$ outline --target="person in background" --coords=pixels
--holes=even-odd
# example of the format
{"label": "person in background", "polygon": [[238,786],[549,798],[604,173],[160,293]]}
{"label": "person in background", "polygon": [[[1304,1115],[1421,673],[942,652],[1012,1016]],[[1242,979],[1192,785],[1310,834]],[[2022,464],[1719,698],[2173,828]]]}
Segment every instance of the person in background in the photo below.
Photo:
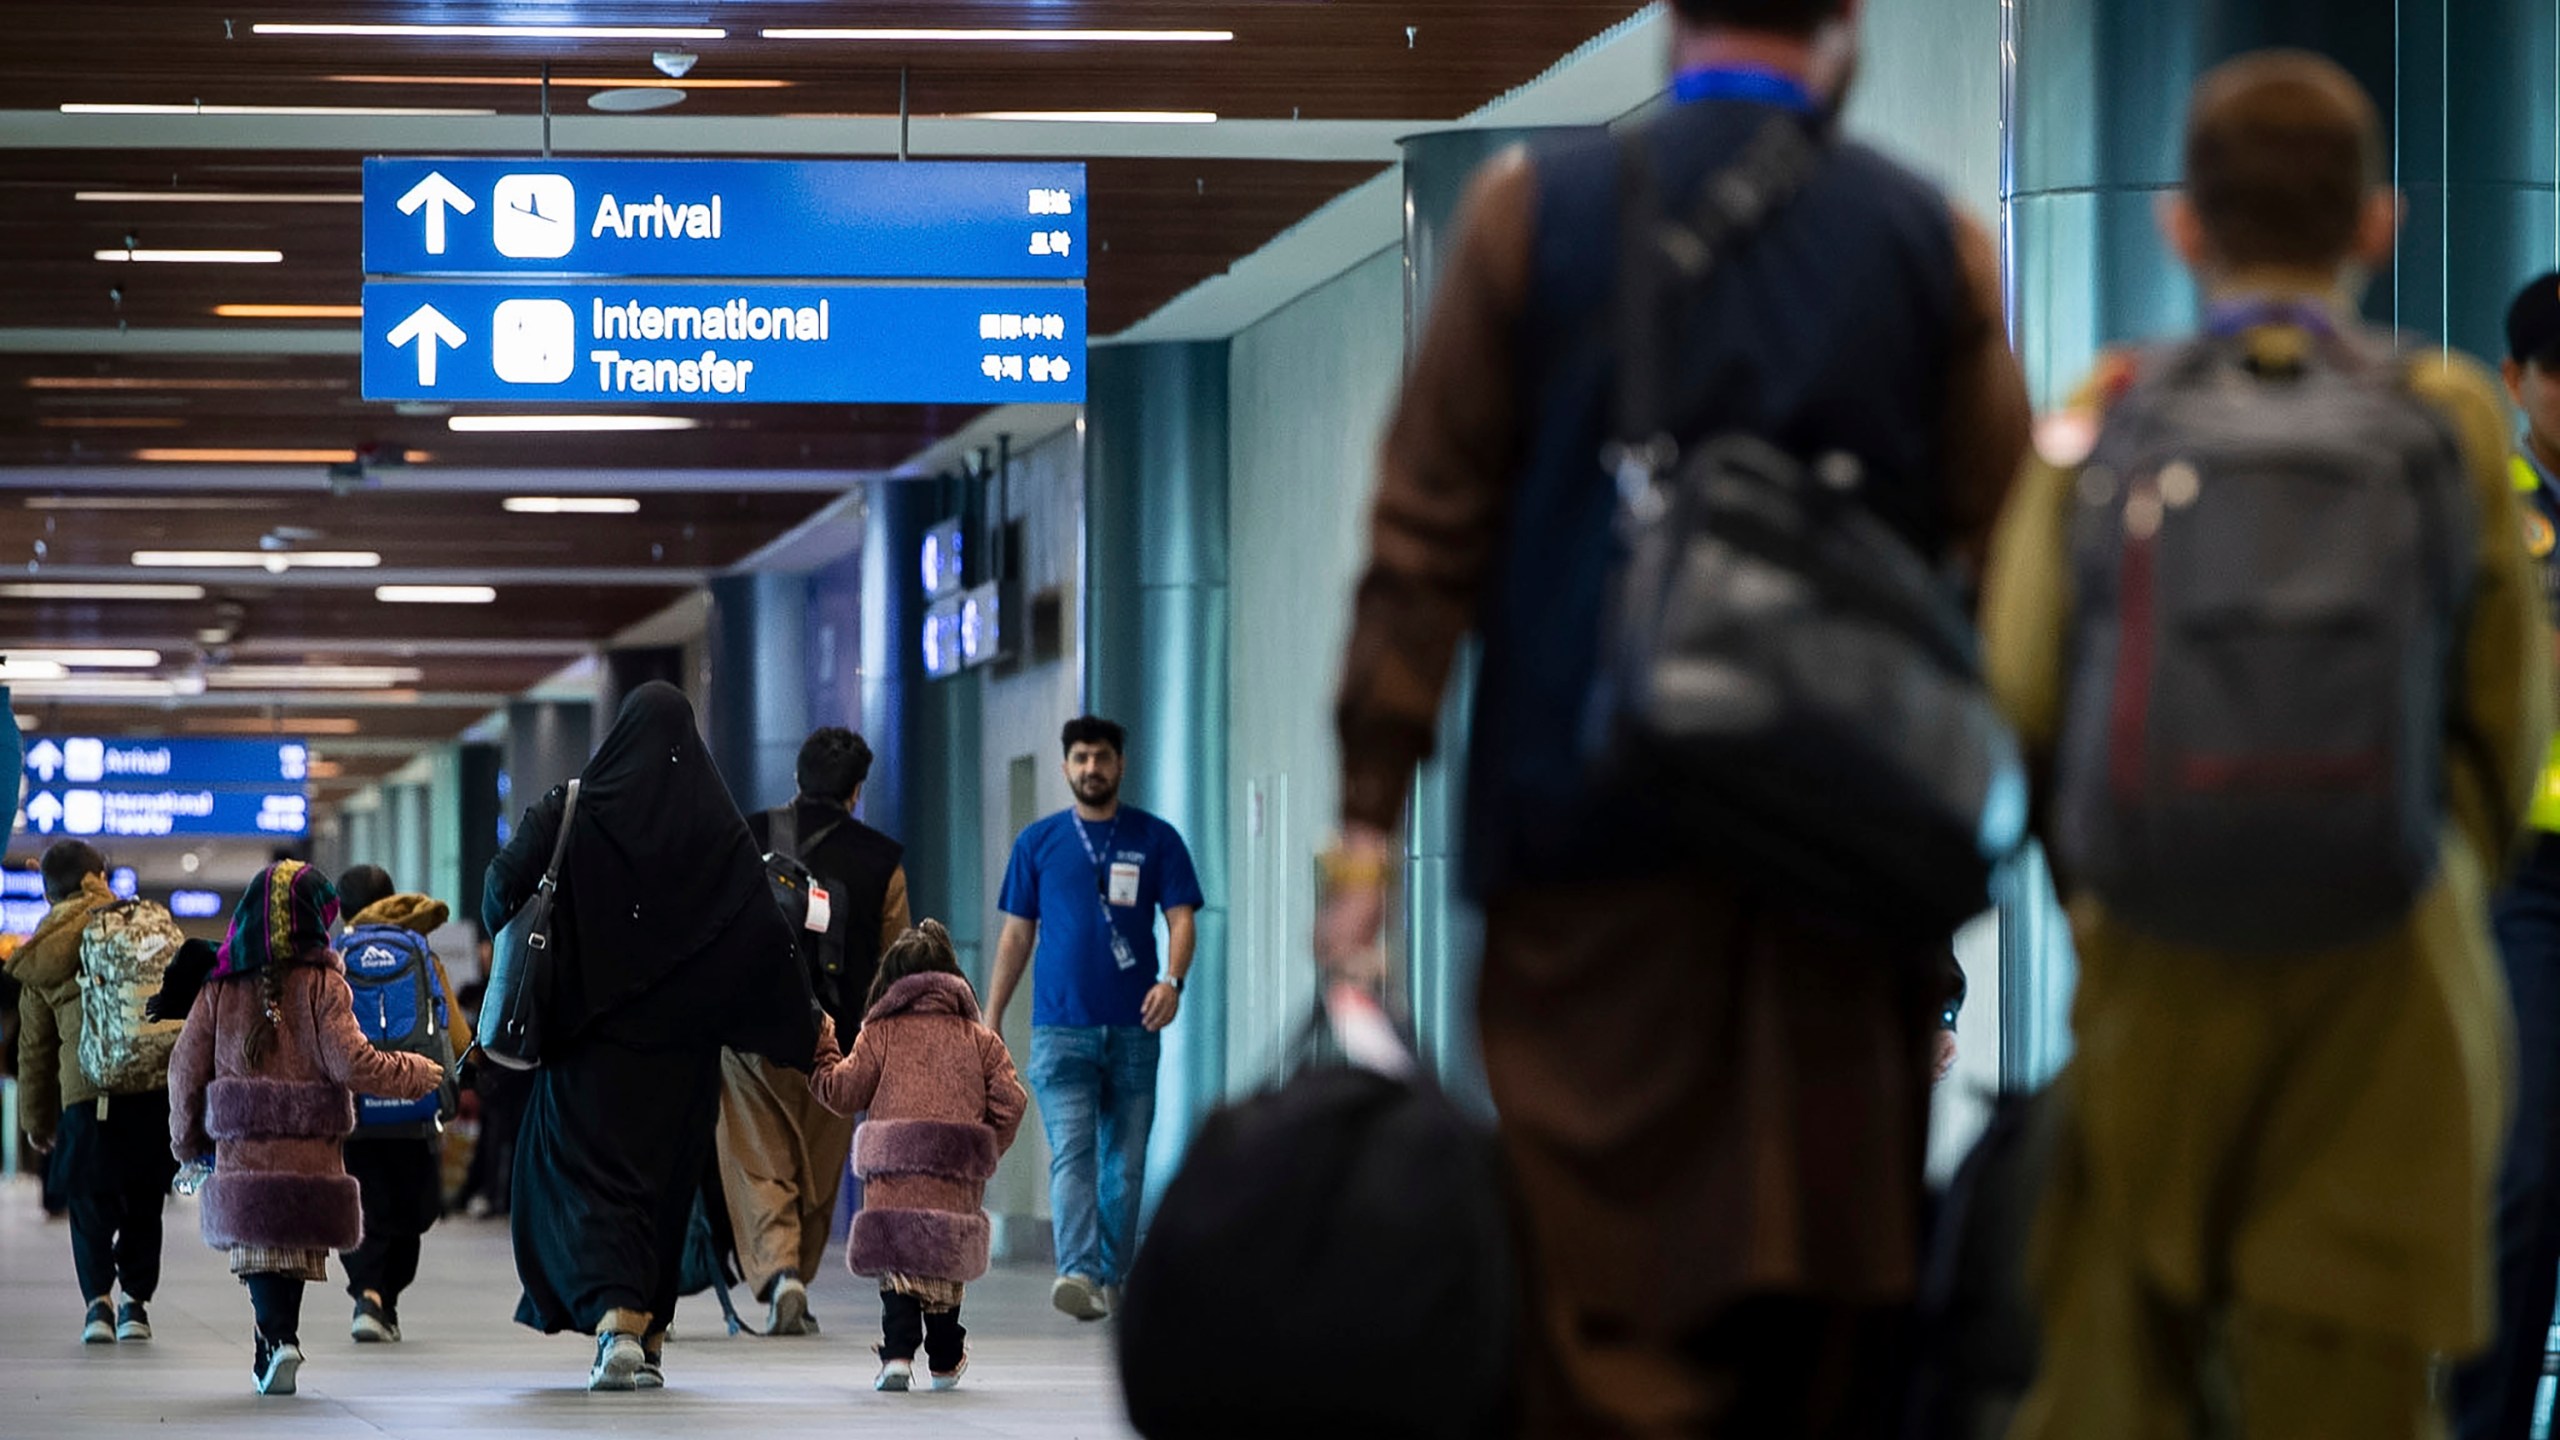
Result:
{"label": "person in background", "polygon": [[[2083,594],[2079,515],[2112,504],[2132,540],[2162,533],[2151,520],[2195,501],[2118,488],[2088,458],[2113,406],[2166,394],[2141,414],[2155,429],[2178,417],[2171,385],[2223,385],[2215,406],[2264,405],[2317,354],[2341,374],[2379,365],[2447,446],[2443,471],[2410,476],[2459,507],[2469,592],[2443,598],[2443,644],[2409,661],[2443,666],[2440,782],[2423,792],[2439,811],[2433,871],[2406,913],[2368,940],[2271,953],[2163,940],[2089,884],[2063,875],[2080,969],[2054,1167],[2037,1230],[2043,1369],[2012,1430],[2013,1440],[2090,1440],[2196,1434],[2408,1440],[2443,1433],[2433,1371],[2489,1341],[2493,1198],[2511,1065],[2511,1027],[2488,926],[2491,889],[2516,850],[2551,734],[2553,670],[2549,624],[2523,545],[2495,386],[2466,358],[2357,329],[2358,289],[2390,261],[2401,213],[2378,109],[2350,74],[2317,55],[2281,51],[2242,56],[2204,76],[2191,103],[2183,190],[2161,209],[2164,234],[2198,280],[2222,372],[2190,381],[2115,355],[2069,414],[2050,423],[1999,535],[1985,608],[1986,672],[2024,743],[2046,816],[2060,793],[2172,793],[2196,826],[2264,816],[2244,787],[2152,778],[2194,751],[2128,752],[2117,737],[2063,751],[2066,717],[2124,716],[2122,696],[2146,691],[2079,666]],[[2126,592],[2180,616],[2275,612],[2256,547],[2299,538],[2302,515],[2268,511],[2268,531],[2127,553],[2180,557]],[[2304,743],[2387,732],[2400,722],[2380,715]],[[2169,524],[2246,524],[2250,514],[2225,505]],[[2398,708],[2401,694],[2351,689],[2339,702]],[[2236,689],[2210,697],[2225,711],[2250,699]],[[2100,766],[2139,766],[2130,785]]]}
{"label": "person in background", "polygon": [[[989,1013],[997,1031],[1036,946],[1030,1074],[1051,1151],[1051,1188],[1058,1277],[1052,1288],[1052,1305],[1079,1321],[1104,1319],[1135,1255],[1146,1150],[1154,1118],[1162,1033],[1178,1015],[1196,943],[1196,912],[1205,901],[1186,845],[1169,823],[1120,801],[1127,733],[1115,722],[1088,716],[1068,723],[1062,734],[1065,772],[1076,804],[1027,828],[1014,845],[998,903],[1004,915]],[[1154,919],[1160,909],[1166,918],[1170,952],[1159,969]]]}
{"label": "person in background", "polygon": [[[2494,929],[2517,1023],[2518,1081],[2514,1122],[2499,1180],[2496,1336],[2488,1352],[2454,1376],[2454,1426],[2461,1440],[2528,1440],[2533,1432],[2560,1275],[2560,746],[2555,746],[2528,817],[2533,841],[2494,904]],[[2560,272],[2529,281],[2513,298],[2506,320],[2505,388],[2527,423],[2509,463],[2528,555],[2534,561],[2546,608],[2560,608],[2560,421]]]}
{"label": "person in background", "polygon": [[378,1051],[357,1024],[342,962],[328,941],[338,916],[338,897],[326,878],[306,864],[289,860],[272,864],[252,881],[235,911],[213,975],[194,1001],[170,1064],[169,1146],[176,1159],[191,1167],[212,1166],[201,1190],[200,1226],[207,1246],[229,1252],[231,1269],[248,1290],[254,1317],[252,1377],[261,1395],[293,1395],[302,1363],[299,1324],[305,1284],[325,1281],[328,1252],[353,1249],[362,1238],[363,1206],[358,1186],[344,1171],[340,1148],[352,1129],[356,1093],[412,1100],[434,1093],[445,1072],[427,1057]]}
{"label": "person in background", "polygon": [[[718,1150],[721,1185],[745,1282],[768,1305],[767,1336],[815,1334],[806,1288],[826,1253],[853,1139],[852,1117],[833,1114],[813,1098],[804,1077],[751,1054],[725,1053]],[[816,900],[798,946],[830,1018],[842,1034],[856,1029],[880,956],[910,925],[902,845],[854,818],[875,757],[861,735],[830,726],[807,736],[796,763],[797,797],[788,809],[789,826],[776,825],[783,811],[758,812],[745,818],[759,852],[774,853],[782,839],[827,898]]]}
{"label": "person in background", "polygon": [[990,1224],[982,1210],[984,1185],[1015,1138],[1029,1102],[1002,1039],[984,1025],[945,928],[930,919],[888,947],[867,995],[867,1008],[849,1055],[829,1021],[808,1086],[818,1101],[840,1116],[870,1113],[855,1138],[855,1168],[868,1185],[865,1207],[855,1218],[848,1258],[853,1273],[879,1281],[883,1304],[883,1338],[875,1390],[902,1391],[915,1387],[914,1362],[921,1347],[928,1362],[922,1388],[939,1392],[956,1388],[967,1366],[966,1331],[960,1319],[964,1287],[989,1269]]}
{"label": "person in background", "polygon": [[[357,1129],[344,1146],[344,1164],[363,1194],[364,1240],[341,1256],[353,1309],[349,1333],[359,1344],[400,1342],[399,1297],[417,1278],[424,1235],[443,1214],[441,1124],[432,1110],[421,1118],[387,1101],[360,1105]],[[343,872],[337,886],[347,921],[338,946],[352,983],[382,994],[382,1014],[399,1015],[401,1004],[416,1006],[422,978],[432,983],[432,1003],[443,1010],[447,1056],[467,1056],[475,1039],[441,963],[426,938],[450,919],[450,907],[425,895],[398,893],[390,875],[377,865],[356,865]],[[397,1049],[397,1037],[375,1030],[374,1044]]]}
{"label": "person in background", "polygon": [[[1416,764],[1431,753],[1460,641],[1481,635],[1461,857],[1464,885],[1486,912],[1478,1018],[1503,1151],[1514,1179],[1528,1289],[1521,1369],[1522,1433],[1539,1437],[1879,1433],[1894,1403],[1920,1249],[1941,936],[1877,937],[1819,906],[1750,882],[1648,818],[1641,797],[1600,796],[1589,782],[1584,724],[1621,549],[1619,492],[1601,461],[1620,401],[1621,159],[1617,137],[1578,137],[1496,158],[1473,181],[1428,322],[1388,431],[1337,706],[1344,829],[1328,863],[1316,952],[1334,974],[1371,980]],[[1667,213],[1684,215],[1777,124],[1805,125],[1820,151],[1801,186],[1684,294],[1658,388],[1686,406],[1677,439],[1756,436],[1807,462],[1824,453],[1856,460],[1861,505],[1959,583],[1973,577],[2029,439],[2029,402],[2006,336],[1998,250],[1989,233],[1906,169],[1832,134],[1854,56],[1859,0],[1672,0],[1673,103],[1636,134]]]}
{"label": "person in background", "polygon": [[[681,1286],[684,1243],[698,1188],[713,1155],[723,1048],[802,1068],[812,1063],[821,1019],[793,934],[774,898],[761,856],[711,760],[682,691],[654,681],[632,692],[584,771],[554,912],[553,984],[543,1017],[547,1035],[515,1158],[512,1220],[516,1265],[525,1290],[515,1319],[546,1334],[576,1329],[596,1338],[588,1387],[608,1392],[664,1387],[663,1342]],[[537,890],[562,831],[567,789],[556,788],[534,803],[486,874],[481,917],[486,932],[499,935]]]}
{"label": "person in background", "polygon": [[[82,1337],[87,1344],[148,1341],[153,1336],[147,1309],[161,1276],[164,1205],[176,1168],[165,1148],[169,1098],[165,1088],[111,1096],[94,1083],[79,1062],[83,1028],[81,943],[93,916],[119,902],[108,885],[106,860],[83,841],[64,840],[46,849],[39,866],[51,911],[8,962],[8,972],[22,987],[19,1015],[21,1027],[20,1123],[31,1144],[57,1167],[70,1223],[75,1269],[87,1303]],[[120,1284],[125,1301],[120,1310],[113,1301]]]}

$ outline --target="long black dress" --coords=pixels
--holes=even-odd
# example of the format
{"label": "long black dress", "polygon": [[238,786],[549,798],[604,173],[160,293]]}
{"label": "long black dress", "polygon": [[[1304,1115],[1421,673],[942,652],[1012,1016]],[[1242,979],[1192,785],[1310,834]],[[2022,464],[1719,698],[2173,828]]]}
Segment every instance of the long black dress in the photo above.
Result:
{"label": "long black dress", "polygon": [[[593,1331],[613,1309],[647,1312],[651,1336],[664,1330],[674,1310],[691,1196],[712,1152],[724,1045],[805,1071],[816,1051],[817,1008],[788,923],[772,902],[759,855],[700,738],[682,692],[655,682],[632,693],[582,777],[580,800],[555,914],[559,961],[546,1019],[553,1038],[533,1088],[518,1143],[512,1190],[513,1241],[524,1292],[515,1319],[541,1331]],[[532,806],[486,877],[481,918],[493,934],[532,896],[558,837],[566,790],[557,788]]]}

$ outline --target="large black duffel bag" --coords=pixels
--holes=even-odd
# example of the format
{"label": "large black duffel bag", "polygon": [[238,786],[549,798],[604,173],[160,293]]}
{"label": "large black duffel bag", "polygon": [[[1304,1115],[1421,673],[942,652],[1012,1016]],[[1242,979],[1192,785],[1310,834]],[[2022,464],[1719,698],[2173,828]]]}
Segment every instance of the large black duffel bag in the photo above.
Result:
{"label": "large black duffel bag", "polygon": [[[1121,1367],[1132,1423],[1149,1440],[1300,1440],[1308,1435],[1405,1440],[1474,1440],[1499,1433],[1506,1415],[1516,1304],[1515,1266],[1504,1188],[1492,1136],[1418,1073],[1373,1000],[1339,989],[1296,1054],[1291,1077],[1276,1089],[1221,1110],[1208,1121],[1166,1193],[1134,1264],[1120,1318]],[[1318,1032],[1330,1032],[1348,1058],[1316,1059]]]}

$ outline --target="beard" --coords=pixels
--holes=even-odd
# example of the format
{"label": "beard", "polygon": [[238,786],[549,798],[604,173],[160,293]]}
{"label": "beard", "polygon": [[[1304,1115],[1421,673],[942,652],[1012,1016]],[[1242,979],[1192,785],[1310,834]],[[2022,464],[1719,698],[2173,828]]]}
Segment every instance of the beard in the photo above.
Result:
{"label": "beard", "polygon": [[1088,806],[1100,807],[1114,801],[1119,793],[1120,783],[1117,779],[1091,775],[1076,783],[1073,788],[1077,799]]}

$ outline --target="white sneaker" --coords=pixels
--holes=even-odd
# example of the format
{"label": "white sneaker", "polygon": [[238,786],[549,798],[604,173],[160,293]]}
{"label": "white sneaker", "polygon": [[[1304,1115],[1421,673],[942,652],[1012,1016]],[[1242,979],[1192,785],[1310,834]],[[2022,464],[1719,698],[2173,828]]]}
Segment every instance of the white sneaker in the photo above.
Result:
{"label": "white sneaker", "polygon": [[924,1388],[931,1392],[947,1392],[958,1388],[962,1377],[968,1369],[968,1360],[965,1353],[957,1367],[948,1372],[929,1370]]}
{"label": "white sneaker", "polygon": [[769,1306],[766,1334],[773,1337],[800,1336],[816,1333],[809,1315],[808,1293],[805,1284],[797,1277],[785,1275],[775,1284]]}
{"label": "white sneaker", "polygon": [[879,1372],[874,1381],[874,1390],[880,1392],[905,1392],[911,1390],[913,1379],[913,1363],[909,1360],[892,1359],[883,1361]]}
{"label": "white sneaker", "polygon": [[271,1396],[290,1396],[296,1394],[298,1369],[305,1359],[297,1344],[282,1344],[274,1347],[268,1355],[266,1364],[257,1377],[257,1388],[260,1394]]}
{"label": "white sneaker", "polygon": [[597,1357],[591,1370],[588,1390],[602,1392],[626,1392],[638,1389],[638,1377],[646,1362],[645,1352],[638,1337],[617,1332],[598,1337]]}
{"label": "white sneaker", "polygon": [[1109,1314],[1109,1308],[1101,1286],[1085,1276],[1070,1274],[1060,1276],[1053,1285],[1051,1298],[1053,1306],[1062,1313],[1080,1321],[1100,1320]]}

